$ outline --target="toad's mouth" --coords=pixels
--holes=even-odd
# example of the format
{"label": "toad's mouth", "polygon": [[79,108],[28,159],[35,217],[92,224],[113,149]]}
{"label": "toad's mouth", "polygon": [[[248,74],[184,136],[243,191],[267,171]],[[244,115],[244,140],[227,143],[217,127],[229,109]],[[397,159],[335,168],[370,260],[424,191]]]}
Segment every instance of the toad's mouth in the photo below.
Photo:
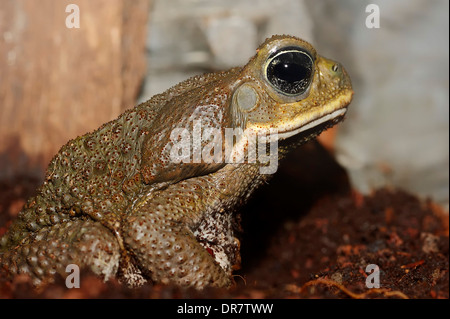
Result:
{"label": "toad's mouth", "polygon": [[343,108],[330,113],[325,115],[317,119],[311,121],[296,128],[286,131],[282,132],[278,131],[278,139],[281,140],[286,139],[290,137],[298,134],[304,131],[311,129],[320,125],[327,122],[332,121],[340,117],[344,116],[347,110],[347,108]]}
{"label": "toad's mouth", "polygon": [[[332,126],[342,120],[347,111],[347,107],[351,102],[353,95],[353,91],[349,89],[343,92],[338,96],[326,104],[321,107],[314,107],[301,112],[295,116],[288,120],[281,120],[277,123],[272,123],[269,125],[262,125],[260,124],[247,127],[250,131],[259,132],[266,132],[278,134],[276,140],[284,140],[298,134],[305,136],[314,133],[316,130],[320,131]],[[302,109],[301,104],[297,108]]]}
{"label": "toad's mouth", "polygon": [[[344,118],[347,111],[347,107],[351,102],[353,95],[353,90],[346,90],[336,98],[322,107],[317,109],[311,109],[309,114],[301,115],[292,121],[285,123],[278,128],[278,140],[283,140],[306,131],[315,131],[315,128],[329,127],[337,123]],[[327,123],[331,125],[324,125]]]}

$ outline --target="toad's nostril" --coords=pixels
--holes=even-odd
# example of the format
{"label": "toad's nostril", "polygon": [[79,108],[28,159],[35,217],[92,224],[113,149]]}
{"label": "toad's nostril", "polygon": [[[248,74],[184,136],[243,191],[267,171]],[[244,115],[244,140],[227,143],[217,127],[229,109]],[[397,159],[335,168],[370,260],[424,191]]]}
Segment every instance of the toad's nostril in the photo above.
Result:
{"label": "toad's nostril", "polygon": [[340,68],[340,67],[339,63],[336,63],[332,66],[331,70],[334,72],[338,72]]}

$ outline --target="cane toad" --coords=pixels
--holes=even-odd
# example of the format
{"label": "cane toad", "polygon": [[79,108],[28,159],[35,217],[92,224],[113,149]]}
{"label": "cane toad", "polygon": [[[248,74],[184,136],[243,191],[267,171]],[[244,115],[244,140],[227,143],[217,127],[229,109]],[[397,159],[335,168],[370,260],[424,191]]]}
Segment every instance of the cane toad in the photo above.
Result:
{"label": "cane toad", "polygon": [[[343,119],[353,94],[350,78],[340,64],[319,56],[311,45],[300,39],[289,36],[273,36],[259,47],[256,54],[245,67],[193,77],[144,102],[93,132],[71,140],[63,146],[49,164],[45,179],[36,196],[29,199],[8,231],[0,240],[0,261],[3,272],[12,275],[22,273],[30,275],[36,285],[50,281],[56,273],[66,275],[66,266],[72,264],[89,269],[106,280],[114,276],[133,287],[148,281],[170,283],[201,288],[205,286],[230,286],[232,272],[240,263],[239,242],[234,233],[237,226],[234,210],[245,202],[253,191],[271,176],[274,171],[265,171],[271,163],[261,160],[272,145],[277,146],[276,160],[282,157],[291,149],[315,137],[322,131]],[[251,138],[265,135],[269,144],[251,144]],[[228,138],[227,129],[238,133]],[[233,161],[240,154],[244,154],[240,161]]]}

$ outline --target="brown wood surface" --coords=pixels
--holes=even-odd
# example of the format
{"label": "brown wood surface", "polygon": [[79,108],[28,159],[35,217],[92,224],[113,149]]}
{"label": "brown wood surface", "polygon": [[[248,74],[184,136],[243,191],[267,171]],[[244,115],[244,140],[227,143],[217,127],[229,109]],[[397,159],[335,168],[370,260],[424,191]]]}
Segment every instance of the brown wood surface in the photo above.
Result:
{"label": "brown wood surface", "polygon": [[[70,139],[95,129],[103,123],[115,118],[125,109],[134,106],[145,70],[145,42],[150,0],[71,0],[1,0],[0,8],[0,178],[21,174],[40,173],[60,147]],[[80,28],[66,28],[66,6],[72,3],[80,7]]]}

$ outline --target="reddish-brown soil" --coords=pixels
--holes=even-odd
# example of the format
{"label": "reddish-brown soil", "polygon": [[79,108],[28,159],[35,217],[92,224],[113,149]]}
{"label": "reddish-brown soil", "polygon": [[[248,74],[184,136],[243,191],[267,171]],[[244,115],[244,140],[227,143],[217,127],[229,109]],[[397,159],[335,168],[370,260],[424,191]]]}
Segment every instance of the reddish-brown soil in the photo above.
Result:
{"label": "reddish-brown soil", "polygon": [[[287,158],[281,165],[277,174],[269,184],[258,190],[249,203],[241,209],[243,231],[241,241],[242,268],[236,272],[235,285],[229,289],[217,289],[209,288],[199,291],[171,286],[149,284],[137,289],[129,289],[114,281],[105,283],[89,273],[82,273],[81,289],[67,289],[62,278],[57,278],[55,283],[38,290],[32,289],[28,277],[18,276],[12,282],[0,278],[0,298],[241,298],[449,298],[449,239],[448,214],[430,200],[420,200],[415,196],[399,190],[380,189],[369,196],[364,196],[350,189],[345,171],[336,164],[324,149],[315,143],[309,143]],[[0,235],[4,232],[27,198],[32,195],[39,183],[37,179],[20,177],[0,184]],[[380,272],[380,289],[370,289],[366,287],[366,279],[371,273],[365,271],[368,264],[378,265]]]}

